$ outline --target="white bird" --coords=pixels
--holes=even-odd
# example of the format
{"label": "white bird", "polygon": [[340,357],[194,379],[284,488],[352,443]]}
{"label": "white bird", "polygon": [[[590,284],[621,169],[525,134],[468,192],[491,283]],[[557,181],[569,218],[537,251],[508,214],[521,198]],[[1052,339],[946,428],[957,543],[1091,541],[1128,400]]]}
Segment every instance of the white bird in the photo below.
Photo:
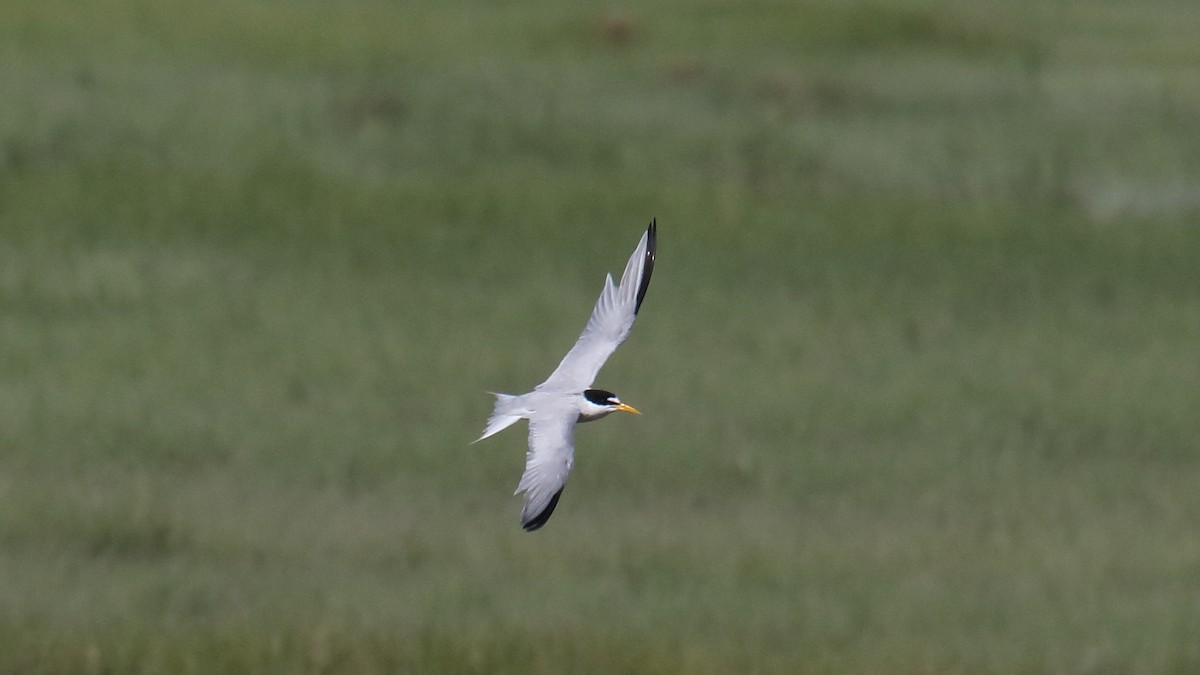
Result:
{"label": "white bird", "polygon": [[656,223],[653,219],[627,263],[619,285],[614,285],[611,274],[607,275],[604,287],[582,334],[552,374],[531,392],[522,395],[494,394],[496,401],[483,433],[477,442],[495,434],[522,419],[529,420],[528,448],[524,473],[514,494],[526,493],[520,522],[526,531],[535,531],[547,522],[556,507],[573,463],[573,437],[575,424],[596,420],[618,411],[642,414],[609,391],[590,387],[605,362],[628,335],[647,291],[654,265],[656,248]]}

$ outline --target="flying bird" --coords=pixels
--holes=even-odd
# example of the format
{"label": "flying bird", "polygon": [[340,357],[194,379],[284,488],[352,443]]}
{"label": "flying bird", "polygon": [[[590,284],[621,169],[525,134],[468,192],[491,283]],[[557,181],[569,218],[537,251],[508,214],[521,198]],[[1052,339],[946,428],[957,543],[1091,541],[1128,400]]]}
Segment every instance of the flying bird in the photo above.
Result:
{"label": "flying bird", "polygon": [[627,263],[619,284],[614,284],[611,274],[607,275],[603,290],[581,335],[550,376],[530,392],[522,395],[494,394],[496,401],[483,433],[477,442],[495,434],[522,419],[529,420],[528,448],[525,470],[515,493],[526,495],[520,523],[527,532],[537,530],[547,522],[557,505],[573,465],[575,424],[599,419],[617,411],[641,414],[637,409],[623,402],[612,392],[591,387],[601,367],[628,335],[646,294],[654,267],[656,247],[656,221],[652,220]]}

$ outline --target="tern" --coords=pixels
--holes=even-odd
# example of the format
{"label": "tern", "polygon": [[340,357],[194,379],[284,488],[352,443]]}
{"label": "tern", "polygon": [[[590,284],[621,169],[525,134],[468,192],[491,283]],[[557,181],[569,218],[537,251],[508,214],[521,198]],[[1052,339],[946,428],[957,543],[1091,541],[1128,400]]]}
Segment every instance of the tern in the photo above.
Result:
{"label": "tern", "polygon": [[496,400],[483,434],[475,442],[488,438],[522,419],[529,420],[528,448],[525,470],[514,494],[526,494],[520,522],[525,531],[534,531],[545,525],[558,504],[574,459],[573,437],[575,424],[597,420],[617,411],[641,414],[637,409],[623,402],[612,392],[591,387],[599,370],[628,335],[646,294],[654,267],[656,248],[656,221],[652,221],[628,261],[618,286],[609,274],[584,330],[574,345],[547,379],[528,393],[520,395],[494,393]]}

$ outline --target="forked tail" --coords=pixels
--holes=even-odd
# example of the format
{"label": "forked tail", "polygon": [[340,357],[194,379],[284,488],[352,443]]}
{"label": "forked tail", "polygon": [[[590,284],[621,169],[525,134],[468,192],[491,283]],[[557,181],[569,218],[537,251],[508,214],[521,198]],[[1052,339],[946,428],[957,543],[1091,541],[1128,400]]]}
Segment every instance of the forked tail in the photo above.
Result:
{"label": "forked tail", "polygon": [[490,416],[483,434],[473,442],[478,442],[493,435],[517,422],[528,415],[529,411],[524,406],[520,396],[492,392],[496,399],[493,411]]}

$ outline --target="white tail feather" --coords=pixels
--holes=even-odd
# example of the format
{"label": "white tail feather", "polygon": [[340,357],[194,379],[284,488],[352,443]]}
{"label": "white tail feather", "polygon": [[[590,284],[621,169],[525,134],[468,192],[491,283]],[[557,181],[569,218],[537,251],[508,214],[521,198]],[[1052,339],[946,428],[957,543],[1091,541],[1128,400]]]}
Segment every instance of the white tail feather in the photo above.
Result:
{"label": "white tail feather", "polygon": [[494,408],[489,418],[483,434],[472,443],[478,442],[497,433],[528,416],[529,412],[525,407],[520,396],[490,392],[496,397]]}

